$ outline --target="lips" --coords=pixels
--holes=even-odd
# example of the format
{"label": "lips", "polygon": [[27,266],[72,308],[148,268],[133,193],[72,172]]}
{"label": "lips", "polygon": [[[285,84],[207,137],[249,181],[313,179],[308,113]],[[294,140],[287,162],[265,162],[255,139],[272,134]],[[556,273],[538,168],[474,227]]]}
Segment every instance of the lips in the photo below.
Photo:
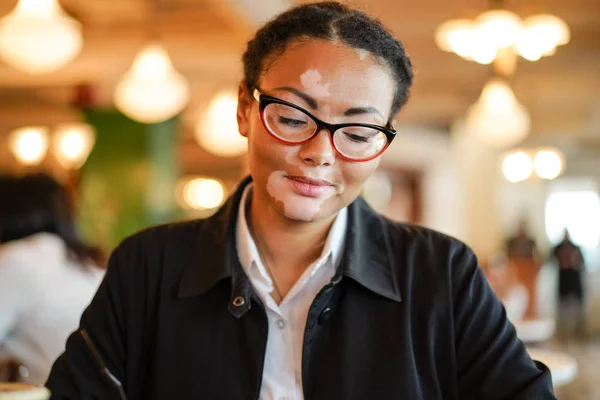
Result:
{"label": "lips", "polygon": [[326,180],[316,179],[311,178],[302,176],[287,176],[286,178],[290,183],[295,192],[303,196],[317,198],[322,196],[326,194],[335,189],[335,185],[330,182]]}
{"label": "lips", "polygon": [[317,186],[333,186],[333,184],[327,180],[315,179],[307,177],[299,176],[288,176],[288,178],[299,182]]}

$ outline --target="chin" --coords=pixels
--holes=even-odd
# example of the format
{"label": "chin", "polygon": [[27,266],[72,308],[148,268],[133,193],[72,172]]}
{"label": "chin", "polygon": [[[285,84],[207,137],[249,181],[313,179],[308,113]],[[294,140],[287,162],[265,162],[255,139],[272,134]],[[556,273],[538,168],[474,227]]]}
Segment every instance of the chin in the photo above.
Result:
{"label": "chin", "polygon": [[317,199],[303,197],[292,194],[283,202],[278,202],[280,211],[286,218],[300,222],[314,222],[322,220],[333,214],[331,211],[331,204],[325,204]]}

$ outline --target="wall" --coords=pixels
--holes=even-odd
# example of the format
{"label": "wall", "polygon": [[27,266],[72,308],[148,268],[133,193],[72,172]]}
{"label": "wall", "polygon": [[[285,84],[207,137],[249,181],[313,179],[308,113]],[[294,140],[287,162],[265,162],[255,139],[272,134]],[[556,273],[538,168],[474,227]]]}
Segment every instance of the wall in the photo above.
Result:
{"label": "wall", "polygon": [[81,170],[80,187],[80,197],[78,203],[79,219],[86,239],[108,252],[126,237],[149,226],[172,220],[178,216],[174,201],[174,195],[178,169],[176,157],[177,129],[176,119],[152,125],[143,124],[129,119],[115,110],[90,110],[84,110],[86,120],[96,128],[96,143],[86,163]]}
{"label": "wall", "polygon": [[393,166],[406,167],[420,170],[423,175],[423,203],[422,216],[424,225],[455,237],[464,238],[464,209],[461,204],[462,191],[458,166],[453,153],[451,140],[446,132],[407,126],[399,126],[398,131],[398,136],[385,154],[382,161],[383,166]]}

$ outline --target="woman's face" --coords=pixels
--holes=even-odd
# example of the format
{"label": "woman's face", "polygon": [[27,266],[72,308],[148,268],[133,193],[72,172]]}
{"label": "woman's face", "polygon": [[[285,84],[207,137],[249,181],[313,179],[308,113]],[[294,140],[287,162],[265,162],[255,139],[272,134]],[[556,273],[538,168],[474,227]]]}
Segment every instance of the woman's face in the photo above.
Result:
{"label": "woman's face", "polygon": [[[295,145],[287,145],[272,137],[264,128],[259,113],[258,102],[241,87],[238,109],[238,122],[241,134],[248,138],[248,157],[250,172],[254,180],[256,201],[266,201],[278,212],[291,220],[308,222],[322,220],[334,215],[358,196],[365,181],[379,164],[379,158],[364,162],[346,161],[337,154],[331,143],[329,131],[322,130],[306,143]],[[318,118],[329,123],[367,123],[385,126],[390,118],[390,111],[395,91],[395,83],[389,68],[378,62],[367,52],[342,45],[318,40],[292,42],[282,55],[275,59],[261,77],[259,87],[264,94],[281,99],[302,107]]]}

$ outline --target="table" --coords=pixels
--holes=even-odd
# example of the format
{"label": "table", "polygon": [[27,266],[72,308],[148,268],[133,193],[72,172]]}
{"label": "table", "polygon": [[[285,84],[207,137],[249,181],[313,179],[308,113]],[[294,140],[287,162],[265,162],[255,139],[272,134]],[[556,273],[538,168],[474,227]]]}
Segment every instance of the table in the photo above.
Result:
{"label": "table", "polygon": [[47,400],[50,396],[50,392],[46,388],[23,383],[8,383],[0,382],[0,400]]}
{"label": "table", "polygon": [[555,318],[546,318],[544,319],[524,320],[513,323],[517,332],[517,336],[525,343],[542,342],[549,339],[554,334],[556,326]]}
{"label": "table", "polygon": [[550,370],[554,387],[565,385],[573,381],[577,375],[578,371],[577,361],[571,356],[566,353],[544,349],[536,348],[527,348],[528,351],[532,359],[539,361],[545,364]]}

